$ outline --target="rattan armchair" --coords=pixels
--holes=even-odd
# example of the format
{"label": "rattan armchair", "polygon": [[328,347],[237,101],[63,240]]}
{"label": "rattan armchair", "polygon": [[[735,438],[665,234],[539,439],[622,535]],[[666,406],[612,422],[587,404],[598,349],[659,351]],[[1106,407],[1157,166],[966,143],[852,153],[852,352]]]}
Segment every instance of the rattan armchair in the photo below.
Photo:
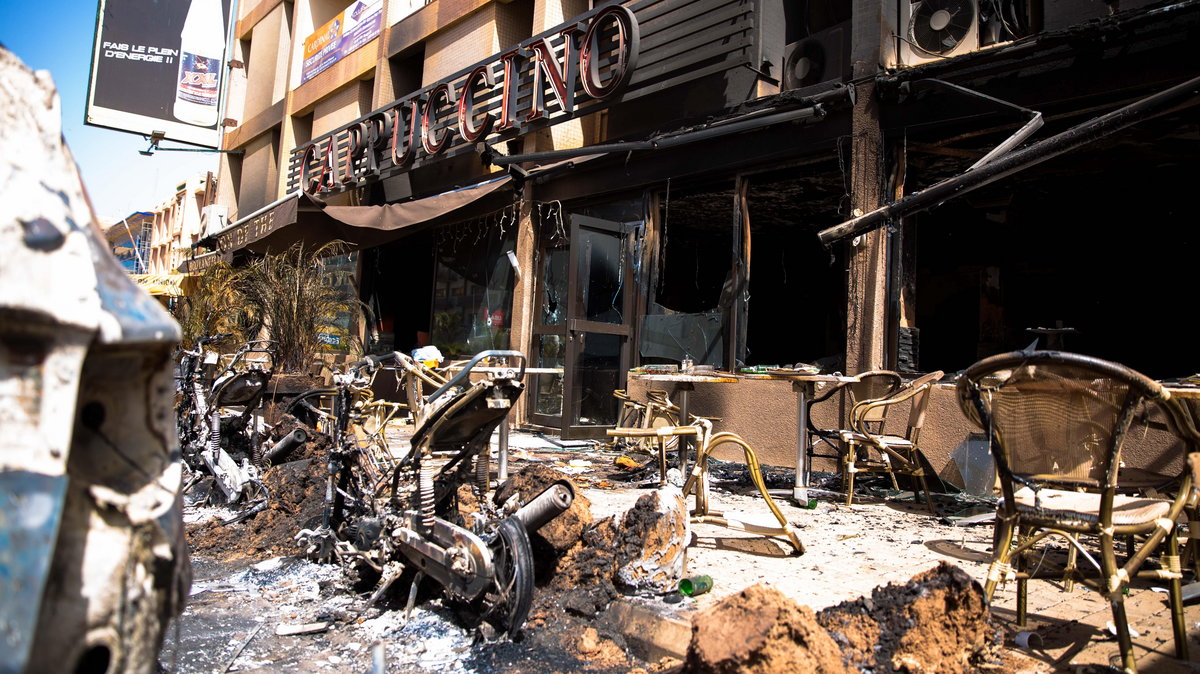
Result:
{"label": "rattan armchair", "polygon": [[[839,400],[838,395],[845,395],[846,409],[851,409],[858,403],[886,398],[894,394],[903,387],[903,379],[899,373],[888,370],[874,370],[860,373],[846,380],[829,386],[817,395],[807,401],[807,423],[810,441],[808,452],[810,459],[815,458],[836,459],[840,464],[845,447],[841,443],[841,429],[826,429],[817,427],[813,420],[813,411],[815,407],[828,401],[832,403]],[[832,454],[818,454],[817,447],[823,444],[836,452]]]}
{"label": "rattan armchair", "polygon": [[[1123,601],[1130,579],[1141,576],[1167,581],[1177,657],[1187,659],[1187,637],[1182,608],[1180,561],[1176,536],[1177,521],[1193,496],[1192,472],[1184,469],[1178,477],[1177,494],[1169,499],[1123,494],[1118,481],[1123,439],[1140,404],[1153,401],[1167,411],[1168,423],[1193,453],[1200,447],[1200,438],[1187,415],[1159,384],[1125,366],[1085,356],[1055,351],[1024,351],[989,357],[970,367],[958,381],[957,389],[963,413],[988,433],[1001,493],[997,509],[995,544],[985,586],[989,602],[1001,580],[1017,580],[1017,624],[1026,623],[1026,588],[1029,578],[1066,579],[1088,585],[1110,600],[1124,671],[1134,672],[1136,664]],[[1061,538],[1073,551],[1065,568],[1057,568],[1034,550],[1049,537]],[[1159,569],[1144,569],[1145,561],[1166,542]],[[1123,563],[1117,559],[1117,540],[1132,542]],[[1087,561],[1086,568],[1074,568],[1079,557]]]}
{"label": "rattan armchair", "polygon": [[[852,504],[855,477],[858,472],[880,472],[888,474],[894,489],[899,490],[896,474],[900,473],[918,480],[928,509],[936,515],[918,443],[932,386],[945,374],[941,371],[936,371],[922,376],[888,397],[860,402],[851,411],[849,419],[851,428],[838,433],[845,449],[842,455],[842,472],[847,506]],[[888,414],[897,409],[902,409],[907,404],[909,414],[904,435],[887,434],[884,430]],[[914,488],[914,499],[918,491]]]}

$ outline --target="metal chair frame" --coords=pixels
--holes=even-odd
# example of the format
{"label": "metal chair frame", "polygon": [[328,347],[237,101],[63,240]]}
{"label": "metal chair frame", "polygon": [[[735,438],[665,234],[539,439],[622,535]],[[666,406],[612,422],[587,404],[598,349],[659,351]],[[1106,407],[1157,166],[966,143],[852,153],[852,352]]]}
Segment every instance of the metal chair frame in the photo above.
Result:
{"label": "metal chair frame", "polygon": [[[839,432],[845,450],[841,457],[843,482],[847,506],[852,505],[855,475],[860,472],[883,472],[888,474],[893,488],[898,491],[897,472],[919,479],[927,507],[931,514],[937,514],[931,495],[918,443],[932,386],[945,374],[941,371],[935,371],[918,378],[886,398],[862,401],[856,404],[849,415],[851,429]],[[888,435],[884,433],[888,413],[897,406],[904,403],[910,404],[906,433],[902,436]],[[914,500],[918,494],[914,488]]]}
{"label": "metal chair frame", "polygon": [[[1141,498],[1121,495],[1118,480],[1122,443],[1139,403],[1152,400],[1166,410],[1170,427],[1190,448],[1187,464],[1195,466],[1200,439],[1189,415],[1160,384],[1122,365],[1082,355],[1053,351],[1020,351],[990,357],[970,366],[957,383],[960,406],[968,418],[988,433],[1002,497],[998,504],[993,555],[984,590],[990,602],[1000,581],[1017,580],[1017,625],[1026,625],[1027,580],[1046,577],[1081,582],[1101,593],[1110,602],[1124,671],[1136,672],[1136,663],[1123,600],[1131,579],[1138,577],[1168,581],[1176,656],[1186,661],[1188,648],[1181,593],[1181,568],[1176,523],[1185,508],[1194,507],[1196,497],[1191,470],[1185,469],[1178,478],[1178,491],[1171,499]],[[1107,405],[1112,417],[1111,430],[1090,419],[1108,438],[1107,446],[1092,445],[1096,457],[1087,479],[1067,472],[1027,472],[1025,465],[1014,465],[1013,449],[997,421],[995,407],[1006,386],[1031,396],[1049,392],[1055,383],[1073,396],[1054,403],[1067,410],[1081,405]],[[1047,569],[1043,563],[1031,571],[1027,560],[1037,545],[1051,536],[1064,540],[1072,551],[1066,569]],[[1074,378],[1060,377],[1054,384],[1039,379],[1040,392],[1033,377],[1046,377],[1056,367],[1073,369]],[[1142,569],[1143,564],[1165,541],[1166,549],[1158,569]],[[1123,391],[1119,404],[1100,396],[1105,381],[1115,382],[1106,389]],[[1056,496],[1068,498],[1077,508],[1049,508],[1045,505]],[[1124,540],[1131,548],[1123,564],[1116,559],[1117,540]],[[1117,524],[1113,515],[1117,505],[1124,505],[1127,521]],[[1093,539],[1099,546],[1099,559],[1094,558],[1084,543]],[[1040,454],[1071,451],[1071,448],[1038,447]],[[1081,556],[1090,563],[1090,569],[1076,569],[1073,562]]]}
{"label": "metal chair frame", "polygon": [[[609,437],[654,438],[659,445],[660,469],[664,477],[666,472],[665,449],[668,439],[676,439],[686,436],[696,439],[698,445],[697,459],[691,470],[683,488],[684,497],[694,493],[697,503],[691,514],[690,521],[708,523],[765,536],[782,538],[790,544],[797,555],[804,554],[804,547],[799,538],[776,504],[768,491],[756,453],[746,440],[737,434],[729,432],[712,433],[712,420],[704,418],[696,418],[688,425],[653,428],[614,428],[607,431]],[[730,517],[723,512],[710,509],[709,492],[708,459],[715,448],[724,443],[735,444],[742,449],[752,482],[766,502],[779,526],[764,525]]]}

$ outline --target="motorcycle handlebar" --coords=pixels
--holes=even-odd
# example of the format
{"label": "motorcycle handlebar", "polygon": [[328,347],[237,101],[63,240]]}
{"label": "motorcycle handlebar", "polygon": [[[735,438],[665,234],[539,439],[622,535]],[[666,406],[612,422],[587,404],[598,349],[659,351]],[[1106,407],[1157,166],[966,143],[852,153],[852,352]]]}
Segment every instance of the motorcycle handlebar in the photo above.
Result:
{"label": "motorcycle handlebar", "polygon": [[373,355],[369,355],[351,365],[350,370],[357,371],[365,367],[375,368],[383,363],[396,360],[397,356],[397,352],[392,352],[385,354]]}
{"label": "motorcycle handlebar", "polygon": [[198,345],[203,345],[223,341],[231,337],[232,333],[219,333],[214,335],[201,337],[197,341]]}

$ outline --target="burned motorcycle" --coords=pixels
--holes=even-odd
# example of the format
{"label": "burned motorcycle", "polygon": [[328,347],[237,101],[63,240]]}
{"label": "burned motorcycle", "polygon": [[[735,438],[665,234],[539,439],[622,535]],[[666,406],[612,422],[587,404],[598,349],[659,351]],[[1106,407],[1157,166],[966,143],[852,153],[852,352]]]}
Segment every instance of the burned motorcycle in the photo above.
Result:
{"label": "burned motorcycle", "polygon": [[[486,351],[473,358],[456,375],[426,397],[419,386],[406,386],[417,421],[409,450],[396,457],[393,466],[375,482],[364,480],[356,448],[345,441],[353,381],[362,379],[362,373],[389,361],[408,376],[419,376],[418,366],[408,357],[398,353],[363,359],[339,380],[345,393],[335,405],[335,442],[330,454],[325,508],[318,528],[302,530],[296,537],[310,556],[336,559],[351,567],[367,567],[382,576],[375,596],[381,595],[407,564],[417,571],[409,597],[410,607],[418,585],[426,575],[437,581],[450,598],[466,604],[475,615],[511,635],[523,626],[532,600],[534,567],[528,535],[570,507],[575,492],[567,480],[555,484],[525,505],[515,497],[502,505],[489,501],[489,439],[524,390],[525,357],[518,351]],[[480,508],[465,514],[459,504],[463,486],[468,484]],[[485,361],[499,362],[500,366],[475,367]]]}
{"label": "burned motorcycle", "polygon": [[230,356],[223,357],[208,346],[227,339],[229,334],[200,337],[195,350],[181,350],[177,375],[177,425],[183,457],[193,474],[189,487],[204,476],[213,476],[214,489],[209,492],[211,501],[230,503],[245,502],[253,507],[243,517],[264,507],[268,493],[260,478],[260,468],[278,460],[307,440],[307,434],[301,427],[272,444],[264,436],[258,413],[266,394],[276,350],[275,343],[269,340],[251,340]]}

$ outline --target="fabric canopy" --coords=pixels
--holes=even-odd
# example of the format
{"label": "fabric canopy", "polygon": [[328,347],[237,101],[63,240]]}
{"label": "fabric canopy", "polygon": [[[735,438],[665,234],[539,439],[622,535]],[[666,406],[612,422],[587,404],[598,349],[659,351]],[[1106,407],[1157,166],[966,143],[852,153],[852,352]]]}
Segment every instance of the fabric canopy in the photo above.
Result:
{"label": "fabric canopy", "polygon": [[134,274],[130,276],[135,283],[147,291],[150,295],[158,296],[179,297],[183,295],[182,284],[187,275],[183,274]]}
{"label": "fabric canopy", "polygon": [[227,255],[239,249],[246,249],[256,253],[281,252],[300,240],[311,245],[322,245],[331,241],[340,240],[357,247],[371,247],[395,239],[399,230],[419,225],[428,225],[462,216],[460,210],[477,203],[492,195],[500,195],[512,191],[512,178],[507,175],[483,183],[421,199],[377,206],[328,206],[302,195],[287,198],[270,209],[242,220],[216,235],[220,251]]}

